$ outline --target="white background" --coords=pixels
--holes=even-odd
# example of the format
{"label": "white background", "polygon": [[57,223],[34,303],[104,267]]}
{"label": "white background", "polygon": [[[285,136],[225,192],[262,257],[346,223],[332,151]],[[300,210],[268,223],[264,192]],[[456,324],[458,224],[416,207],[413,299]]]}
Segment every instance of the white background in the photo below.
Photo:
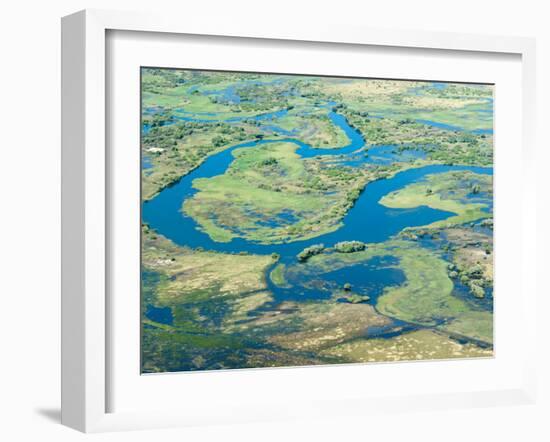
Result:
{"label": "white background", "polygon": [[[2,298],[0,388],[0,437],[6,441],[39,440],[77,441],[89,437],[103,441],[149,441],[153,438],[232,441],[329,440],[429,440],[461,441],[471,439],[543,441],[550,438],[547,422],[550,411],[548,324],[540,323],[541,372],[539,405],[533,406],[434,412],[416,412],[394,415],[381,414],[367,419],[345,419],[176,430],[84,436],[59,425],[59,340],[60,282],[59,243],[60,131],[59,127],[60,43],[59,17],[85,7],[164,11],[181,15],[183,24],[198,14],[216,14],[230,21],[232,16],[247,17],[251,20],[289,21],[316,20],[328,26],[332,23],[449,31],[537,36],[538,40],[539,132],[547,126],[550,113],[544,102],[549,99],[550,65],[550,46],[549,13],[543,10],[543,3],[526,0],[505,5],[502,1],[463,0],[456,2],[395,0],[386,2],[354,1],[323,2],[317,1],[203,1],[193,4],[183,1],[102,0],[42,2],[21,0],[3,6],[0,18],[2,67],[0,71],[2,104],[0,110],[2,182],[1,251]],[[547,201],[548,175],[544,165],[550,158],[542,141],[539,145],[539,187],[541,202]],[[548,249],[548,237],[541,227],[548,224],[549,210],[541,204],[539,214],[539,250]],[[540,304],[541,320],[550,304],[542,295]],[[540,279],[540,295],[548,293],[546,282]],[[539,263],[542,276],[545,256],[539,251]]]}

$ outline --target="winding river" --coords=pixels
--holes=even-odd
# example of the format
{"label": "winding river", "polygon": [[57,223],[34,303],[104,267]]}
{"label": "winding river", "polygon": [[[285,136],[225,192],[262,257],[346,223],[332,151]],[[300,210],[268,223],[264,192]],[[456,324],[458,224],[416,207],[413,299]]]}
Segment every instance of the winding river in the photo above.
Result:
{"label": "winding river", "polygon": [[[347,120],[341,115],[329,109],[329,117],[333,123],[343,130],[349,139],[349,144],[343,148],[325,149],[315,148],[294,138],[282,138],[241,143],[209,157],[197,168],[183,177],[174,185],[163,190],[155,197],[142,205],[142,220],[159,233],[177,244],[194,248],[198,247],[219,252],[262,254],[278,253],[281,257],[280,262],[287,263],[296,263],[296,255],[307,246],[322,243],[329,247],[337,242],[355,240],[369,243],[385,241],[405,228],[425,225],[451,217],[453,213],[433,209],[423,206],[411,209],[393,209],[382,206],[379,201],[385,195],[422,179],[429,174],[466,170],[484,174],[492,174],[492,168],[464,166],[430,165],[406,170],[398,173],[391,178],[378,180],[368,184],[355,203],[342,220],[342,226],[337,230],[312,239],[281,244],[262,244],[237,238],[225,243],[213,241],[208,235],[201,231],[194,220],[182,212],[183,201],[193,196],[197,192],[193,187],[193,181],[198,178],[208,178],[225,173],[234,158],[233,153],[235,149],[252,147],[275,142],[287,142],[297,144],[297,153],[303,158],[321,155],[349,155],[365,146],[365,141],[361,134],[348,124]],[[418,151],[407,152],[397,155],[395,151],[387,146],[369,146],[369,156],[362,155],[362,162],[374,164],[386,164],[400,159],[398,155],[408,155],[412,160],[423,153]],[[285,299],[289,296],[288,290],[276,287],[266,278],[270,287],[276,298]],[[275,118],[280,114],[270,114],[268,120]],[[393,275],[394,279],[399,279],[399,275]],[[193,117],[182,117],[187,120]],[[266,119],[263,115],[258,119]]]}

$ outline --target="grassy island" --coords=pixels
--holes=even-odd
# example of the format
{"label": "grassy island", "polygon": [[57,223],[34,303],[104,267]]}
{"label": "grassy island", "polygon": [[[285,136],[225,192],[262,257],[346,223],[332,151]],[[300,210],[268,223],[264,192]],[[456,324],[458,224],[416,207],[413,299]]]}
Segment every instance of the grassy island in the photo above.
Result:
{"label": "grassy island", "polygon": [[432,208],[455,213],[455,215],[445,220],[432,223],[433,227],[454,225],[467,223],[491,216],[488,210],[492,202],[492,176],[478,174],[466,171],[428,175],[424,181],[410,185],[400,190],[391,193],[383,197],[380,202],[387,207],[398,208],[412,208],[422,206],[427,206]]}
{"label": "grassy island", "polygon": [[302,160],[296,152],[297,145],[281,142],[261,145],[257,147],[237,149],[233,154],[235,158],[225,174],[206,179],[196,179],[192,185],[199,191],[182,205],[184,212],[195,219],[201,227],[212,239],[222,242],[238,237],[263,243],[278,243],[312,238],[337,229],[342,218],[358,196],[368,180],[368,175],[361,171],[340,171],[334,174],[334,168],[318,163],[318,174],[311,173],[309,163],[316,163],[315,159]]}

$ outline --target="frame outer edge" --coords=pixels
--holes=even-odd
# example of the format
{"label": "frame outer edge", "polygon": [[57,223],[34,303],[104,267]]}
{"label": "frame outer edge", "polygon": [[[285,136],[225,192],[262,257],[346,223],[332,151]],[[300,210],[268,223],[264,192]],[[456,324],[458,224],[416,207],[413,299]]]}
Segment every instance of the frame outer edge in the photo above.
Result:
{"label": "frame outer edge", "polygon": [[62,86],[61,99],[62,137],[61,160],[62,165],[61,194],[61,293],[62,297],[61,356],[61,424],[83,431],[85,426],[85,378],[86,374],[85,365],[85,275],[84,245],[85,225],[84,195],[85,141],[85,14],[80,12],[62,19],[61,41],[62,45],[61,80]]}
{"label": "frame outer edge", "polygon": [[87,11],[81,11],[62,19],[62,226],[62,283],[62,362],[61,423],[84,433],[98,430],[106,412],[106,377],[105,254],[105,188],[105,29],[102,23]]}
{"label": "frame outer edge", "polygon": [[[125,429],[185,426],[180,417],[152,417],[151,422],[137,423],[138,415],[106,414],[107,383],[106,370],[106,248],[106,125],[105,34],[107,29],[133,31],[182,33],[181,24],[171,17],[129,12],[92,9],[78,12],[62,18],[62,184],[62,275],[61,279],[62,297],[62,424],[83,432],[114,431]],[[229,25],[213,28],[213,23],[200,22],[188,26],[188,34],[217,35],[250,38],[266,38],[408,47],[521,54],[523,58],[524,112],[523,152],[525,156],[524,170],[532,171],[535,154],[534,112],[536,46],[533,38],[382,29],[354,29],[334,33],[293,31],[277,37],[271,29],[250,28],[237,30]],[[534,403],[536,395],[536,367],[527,366],[523,388],[512,391],[512,396],[524,403]],[[526,247],[530,252],[537,247],[530,237]],[[528,360],[534,361],[533,349],[528,349]],[[534,323],[528,333],[536,334]],[[529,289],[537,290],[532,280]],[[524,213],[524,223],[530,218]],[[530,300],[536,298],[533,290]],[[490,406],[496,406],[492,397]],[[531,209],[529,215],[536,216]]]}
{"label": "frame outer edge", "polygon": [[[537,59],[537,48],[536,39],[532,38],[524,41],[522,52],[522,82],[523,86],[522,107],[523,116],[522,129],[522,150],[523,162],[522,167],[524,180],[522,184],[522,223],[530,227],[526,231],[523,227],[523,232],[528,232],[522,243],[522,269],[523,313],[525,318],[532,318],[530,321],[525,319],[526,329],[526,339],[532,344],[526,347],[526,360],[523,390],[533,405],[538,399],[538,382],[540,359],[537,349],[544,345],[540,340],[540,325],[542,321],[540,303],[539,282],[537,278],[537,237],[538,219],[537,196],[539,192],[537,185],[537,159],[538,155],[537,136]],[[529,256],[534,257],[535,265],[529,266],[525,258]]]}
{"label": "frame outer edge", "polygon": [[102,20],[85,10],[85,75],[86,79],[83,89],[85,93],[85,107],[84,111],[85,129],[85,181],[84,195],[85,217],[85,300],[85,370],[85,422],[84,431],[89,432],[99,431],[101,421],[106,417],[106,395],[108,386],[106,372],[106,352],[107,348],[106,333],[107,320],[106,315],[106,173],[106,136],[105,132],[106,120],[105,72],[106,56],[105,39],[106,29]]}
{"label": "frame outer edge", "polygon": [[371,45],[387,47],[416,48],[478,52],[490,52],[516,54],[523,54],[534,38],[519,36],[460,33],[456,32],[408,29],[397,29],[389,27],[351,26],[340,23],[333,28],[318,27],[309,29],[302,29],[297,22],[290,21],[283,26],[266,23],[255,23],[251,22],[235,24],[227,21],[222,17],[214,16],[207,19],[197,17],[183,26],[179,17],[162,13],[116,10],[92,9],[85,10],[103,23],[105,29],[109,29],[133,32],[153,32],[240,38],[267,39],[359,45]]}

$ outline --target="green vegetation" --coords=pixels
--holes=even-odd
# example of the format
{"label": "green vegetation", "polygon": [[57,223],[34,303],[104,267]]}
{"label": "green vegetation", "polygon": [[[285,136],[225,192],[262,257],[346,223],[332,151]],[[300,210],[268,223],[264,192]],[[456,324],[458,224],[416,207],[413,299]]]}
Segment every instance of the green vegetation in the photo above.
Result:
{"label": "green vegetation", "polygon": [[172,184],[197,167],[209,156],[224,150],[234,144],[254,139],[256,129],[246,125],[233,126],[222,123],[180,123],[167,126],[153,126],[148,133],[143,136],[142,143],[142,154],[148,159],[152,167],[142,170],[142,183],[143,199],[148,200],[152,198],[163,189]]}
{"label": "green vegetation", "polygon": [[[160,108],[166,113],[171,113],[175,115],[186,116],[195,114],[205,120],[226,120],[237,117],[250,117],[258,114],[289,107],[288,97],[280,93],[281,89],[275,86],[265,89],[266,93],[262,94],[261,98],[251,102],[246,101],[234,102],[223,98],[223,90],[229,87],[236,87],[241,95],[246,89],[254,89],[257,82],[265,82],[273,84],[275,79],[271,76],[255,74],[223,73],[200,71],[186,71],[143,68],[142,73],[142,104],[145,109]],[[287,82],[283,87],[287,89],[290,85]]]}
{"label": "green vegetation", "polygon": [[459,299],[452,296],[453,282],[447,277],[447,264],[436,255],[424,249],[407,247],[406,244],[400,244],[396,251],[400,258],[400,265],[406,276],[407,280],[405,284],[397,288],[389,288],[378,300],[377,307],[380,312],[396,318],[420,325],[435,326],[459,315],[467,310],[467,306]]}
{"label": "green vegetation", "polygon": [[279,264],[271,271],[270,276],[270,278],[273,283],[274,284],[279,287],[286,288],[290,287],[289,286],[288,282],[286,281],[285,274],[285,268],[286,268],[285,264]]}
{"label": "green vegetation", "polygon": [[[485,233],[477,232],[464,228],[457,228],[446,231],[447,238],[454,244],[451,257],[453,262],[450,268],[450,275],[467,287],[472,295],[477,298],[482,299],[486,297],[486,289],[493,287],[493,245],[492,236]],[[479,225],[486,225],[483,222]]]}
{"label": "green vegetation", "polygon": [[350,253],[364,250],[366,248],[366,244],[360,241],[344,241],[342,242],[336,243],[334,246],[335,251],[339,252],[340,253]]}
{"label": "green vegetation", "polygon": [[475,339],[483,342],[493,344],[493,316],[492,312],[486,311],[479,311],[471,310],[461,315],[454,320],[438,328],[453,335],[459,338],[464,337]]}
{"label": "green vegetation", "polygon": [[[255,333],[264,333],[268,342],[283,349],[294,351],[304,351],[313,352],[320,358],[319,351],[362,336],[369,327],[389,325],[390,321],[377,313],[373,307],[367,304],[361,303],[356,304],[331,302],[290,302],[282,304],[277,310],[262,315],[246,324],[241,325],[243,332],[254,330]],[[333,357],[331,362],[335,362]]]}
{"label": "green vegetation", "polygon": [[335,346],[323,351],[323,355],[342,358],[349,362],[372,362],[418,360],[463,358],[468,357],[490,357],[494,355],[492,349],[484,349],[470,343],[462,344],[444,334],[429,330],[420,330],[387,339],[358,339]]}
{"label": "green vegetation", "polygon": [[[144,318],[143,341],[144,370],[150,372],[170,370],[187,370],[200,368],[226,358],[228,353],[243,348],[245,344],[242,338],[224,333],[221,327],[223,322],[234,322],[246,318],[248,313],[271,301],[271,294],[266,291],[264,272],[274,261],[271,256],[247,256],[195,251],[178,247],[144,227],[142,266],[157,282],[153,285],[150,281],[142,299],[144,305],[151,304],[163,308],[170,308],[173,318],[173,324],[162,324]],[[245,363],[245,355],[241,355],[240,362]]]}
{"label": "green vegetation", "polygon": [[[172,309],[174,322],[168,325],[145,319],[143,347],[146,371],[185,370],[258,366],[268,366],[316,364],[340,361],[372,361],[480,356],[491,356],[493,350],[478,347],[475,342],[492,342],[492,313],[472,310],[468,305],[451,294],[452,284],[447,276],[448,264],[434,253],[418,247],[411,241],[392,241],[380,244],[370,244],[364,251],[341,253],[327,249],[300,265],[288,268],[279,263],[269,275],[275,284],[291,288],[285,273],[303,271],[312,277],[315,272],[332,270],[368,260],[375,256],[396,256],[408,280],[400,287],[389,288],[378,300],[377,312],[367,303],[370,296],[352,292],[351,284],[345,284],[339,292],[334,293],[333,300],[322,302],[288,302],[264,309],[273,299],[266,290],[262,274],[278,257],[245,256],[195,251],[175,246],[145,228],[146,253],[143,264],[150,271],[163,276],[157,279],[156,288],[143,301]],[[390,339],[366,339],[360,338],[368,327],[390,325],[386,315],[438,328],[439,332],[401,335]],[[252,351],[251,342],[266,342],[276,346],[276,350]],[[474,343],[463,343],[462,339],[473,339]]]}
{"label": "green vegetation", "polygon": [[190,303],[210,298],[214,295],[220,298],[247,293],[257,292],[266,288],[264,277],[264,272],[275,260],[270,256],[224,254],[215,252],[201,252],[179,247],[160,236],[147,230],[144,234],[144,245],[142,259],[142,266],[148,270],[157,272],[167,277],[157,284],[156,299],[159,306],[174,303]]}
{"label": "green vegetation", "polygon": [[344,298],[349,302],[355,304],[369,301],[370,299],[371,298],[367,295],[364,295],[352,294]]}
{"label": "green vegetation", "polygon": [[[406,277],[406,283],[398,287],[388,287],[378,299],[377,308],[381,313],[394,318],[421,325],[430,326],[435,326],[445,320],[455,317],[468,309],[464,302],[451,295],[453,284],[447,274],[447,263],[436,254],[407,241],[390,241],[386,243],[372,244],[364,251],[344,254],[330,253],[315,256],[308,261],[306,271],[310,273],[324,272],[329,269],[333,270],[363,262],[378,256],[393,256],[399,260],[399,268],[403,270]],[[294,269],[288,268],[287,272],[300,271],[299,266]]]}
{"label": "green vegetation", "polygon": [[263,243],[277,243],[308,239],[338,229],[341,219],[353,204],[368,179],[367,175],[359,171],[334,173],[335,168],[312,159],[306,162],[295,152],[296,144],[281,142],[234,150],[234,160],[225,174],[206,179],[197,179],[192,184],[198,191],[195,196],[185,201],[183,208],[185,213],[194,218],[204,231],[215,241],[227,242],[236,237]]}
{"label": "green vegetation", "polygon": [[483,165],[487,166],[492,164],[493,158],[493,140],[492,135],[479,134],[451,131],[408,120],[397,120],[390,118],[372,118],[345,108],[342,112],[355,127],[359,128],[369,142],[374,145],[396,145],[401,148],[418,148],[424,151],[428,159],[434,162],[445,164]]}
{"label": "green vegetation", "polygon": [[324,109],[320,113],[302,114],[299,109],[293,109],[284,117],[277,119],[276,126],[291,133],[288,137],[297,139],[310,145],[315,148],[340,148],[346,146],[350,141],[342,129],[332,123]]}
{"label": "green vegetation", "polygon": [[[455,213],[456,215],[444,220],[433,223],[433,227],[462,224],[491,216],[486,210],[492,200],[492,176],[477,174],[467,171],[460,172],[451,172],[428,175],[424,181],[408,185],[404,188],[384,196],[379,202],[385,206],[395,208],[411,208],[424,206]],[[478,202],[470,202],[468,195],[472,193],[472,188],[479,189],[474,194],[479,194],[480,190],[487,195]]]}
{"label": "green vegetation", "polygon": [[311,257],[315,255],[319,254],[323,252],[325,248],[323,244],[318,244],[320,245],[313,245],[306,248],[300,252],[297,256],[297,257],[300,262],[304,262],[306,261]]}
{"label": "green vegetation", "polygon": [[355,293],[351,291],[351,284],[347,283],[344,286],[343,290],[335,292],[332,297],[334,299],[339,302],[343,302],[344,301],[349,303],[354,304],[364,303],[370,301],[370,296],[361,294]]}
{"label": "green vegetation", "polygon": [[439,89],[430,84],[420,85],[416,82],[377,80],[349,80],[345,82],[319,82],[315,85],[321,96],[337,100],[342,103],[341,107],[361,114],[365,117],[384,117],[399,121],[430,120],[471,131],[476,130],[493,129],[492,112],[486,112],[492,109],[492,88],[466,85],[450,85],[443,89]]}
{"label": "green vegetation", "polygon": [[453,280],[454,284],[462,286],[468,291],[470,296],[468,301],[478,308],[492,308],[493,266],[493,241],[492,234],[477,230],[480,227],[484,229],[493,224],[486,222],[489,220],[483,220],[477,223],[449,228],[448,227],[407,229],[399,234],[401,238],[409,240],[426,242],[444,254],[449,262],[447,266],[448,277]]}
{"label": "green vegetation", "polygon": [[[487,330],[490,328],[486,321],[478,323],[466,319],[479,310],[475,305],[470,304],[453,294],[454,285],[448,274],[449,270],[449,263],[441,257],[439,253],[420,247],[413,241],[392,240],[384,243],[369,244],[365,251],[341,254],[325,249],[324,253],[313,256],[304,264],[286,268],[287,281],[306,279],[315,279],[324,273],[367,262],[375,257],[394,257],[399,261],[398,268],[402,270],[406,278],[405,284],[395,287],[387,287],[377,300],[376,307],[378,311],[386,316],[422,326],[450,331],[458,335],[486,342],[488,335]],[[485,312],[489,317],[493,317],[490,312]]]}

